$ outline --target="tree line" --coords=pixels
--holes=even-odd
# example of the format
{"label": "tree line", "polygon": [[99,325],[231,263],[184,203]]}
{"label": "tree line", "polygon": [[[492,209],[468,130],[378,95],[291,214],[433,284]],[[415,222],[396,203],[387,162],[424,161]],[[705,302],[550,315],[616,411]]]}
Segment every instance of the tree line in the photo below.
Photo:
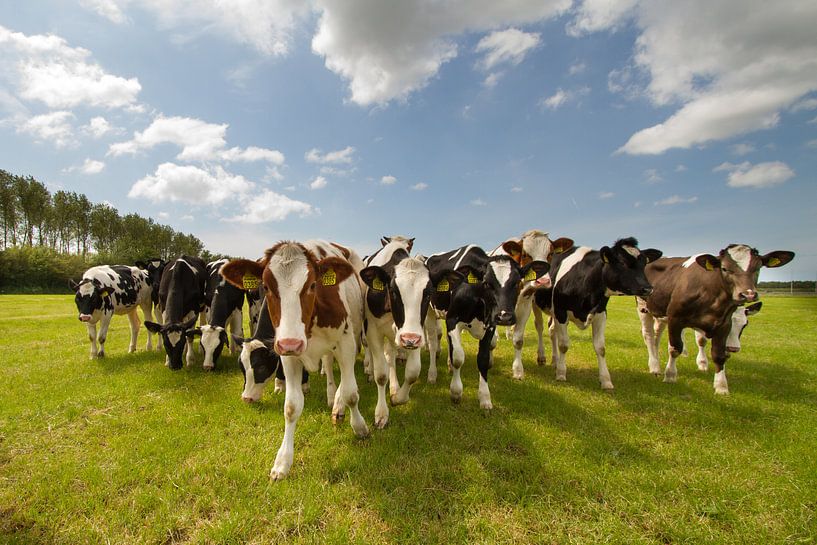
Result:
{"label": "tree line", "polygon": [[0,292],[67,291],[68,278],[78,278],[88,267],[98,264],[132,264],[137,260],[157,257],[168,260],[182,254],[199,255],[208,261],[215,257],[205,250],[203,243],[195,235],[178,232],[170,227],[133,213],[120,216],[117,209],[105,203],[92,203],[85,194],[62,190],[51,193],[45,185],[31,176],[19,176],[0,169],[0,219],[2,226],[0,245]]}

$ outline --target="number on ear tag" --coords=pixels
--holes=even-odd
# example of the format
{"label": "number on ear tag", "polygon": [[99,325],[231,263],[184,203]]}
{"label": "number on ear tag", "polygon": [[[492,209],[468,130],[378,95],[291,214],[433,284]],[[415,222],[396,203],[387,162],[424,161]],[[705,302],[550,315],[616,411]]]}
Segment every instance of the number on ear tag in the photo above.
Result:
{"label": "number on ear tag", "polygon": [[385,287],[384,283],[380,280],[380,278],[375,277],[372,282],[372,289],[376,291],[384,291]]}
{"label": "number on ear tag", "polygon": [[537,276],[536,271],[531,268],[532,269],[529,269],[524,278],[525,281],[532,281],[536,280]]}
{"label": "number on ear tag", "polygon": [[450,290],[450,288],[449,281],[446,279],[442,279],[438,284],[436,290],[438,292],[446,292]]}
{"label": "number on ear tag", "polygon": [[474,272],[469,272],[467,278],[467,283],[470,284],[478,284],[479,282],[478,278],[472,273]]}
{"label": "number on ear tag", "polygon": [[322,286],[334,286],[337,282],[337,277],[334,269],[330,268],[323,274],[322,281]]}
{"label": "number on ear tag", "polygon": [[245,290],[250,290],[257,289],[259,285],[259,279],[257,276],[250,274],[245,274],[242,279],[242,283]]}

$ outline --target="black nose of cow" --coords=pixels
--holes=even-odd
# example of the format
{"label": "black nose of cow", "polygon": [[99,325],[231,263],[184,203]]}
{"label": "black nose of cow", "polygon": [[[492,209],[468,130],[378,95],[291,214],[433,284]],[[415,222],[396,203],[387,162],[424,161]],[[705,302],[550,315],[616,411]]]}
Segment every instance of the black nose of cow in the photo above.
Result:
{"label": "black nose of cow", "polygon": [[515,317],[513,313],[508,311],[503,310],[498,313],[496,317],[497,323],[504,326],[515,325]]}

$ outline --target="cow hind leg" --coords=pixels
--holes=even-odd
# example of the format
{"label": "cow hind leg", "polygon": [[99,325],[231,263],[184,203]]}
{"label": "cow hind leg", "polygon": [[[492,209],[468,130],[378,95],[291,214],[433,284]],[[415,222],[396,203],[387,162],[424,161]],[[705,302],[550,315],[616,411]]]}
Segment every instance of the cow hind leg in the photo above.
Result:
{"label": "cow hind leg", "polygon": [[132,353],[136,351],[138,336],[140,326],[140,322],[138,317],[136,307],[129,314],[128,312],[128,317],[130,324],[131,337],[128,352]]}
{"label": "cow hind leg", "polygon": [[532,311],[534,316],[534,324],[537,335],[537,365],[544,365],[547,361],[544,343],[544,321],[543,312],[534,303]]}
{"label": "cow hind leg", "polygon": [[641,322],[641,331],[643,340],[648,351],[648,366],[649,372],[656,376],[661,373],[661,367],[658,355],[658,343],[656,329],[656,320],[647,310],[639,305],[639,318]]}
{"label": "cow hind leg", "polygon": [[302,364],[297,358],[286,356],[281,359],[285,376],[286,392],[284,406],[285,428],[284,435],[273,466],[270,473],[270,479],[279,480],[287,476],[291,468],[294,456],[294,435],[297,422],[302,412],[304,404],[304,396],[300,386],[300,379],[302,368]]}
{"label": "cow hind leg", "polygon": [[700,371],[706,372],[708,370],[709,362],[706,352],[707,339],[705,334],[703,332],[696,330],[695,332],[696,344],[698,348],[696,360],[696,363]]}
{"label": "cow hind leg", "polygon": [[566,381],[566,354],[569,348],[570,341],[567,329],[568,323],[560,323],[557,319],[553,319],[553,333],[555,337],[558,349],[554,354],[558,354],[556,358],[556,381]]}
{"label": "cow hind leg", "polygon": [[515,319],[516,323],[513,329],[513,336],[514,358],[512,368],[513,378],[519,380],[524,379],[524,368],[522,358],[522,351],[524,344],[524,336],[527,322],[529,318],[531,310],[532,298],[528,297],[520,298],[515,309]]}
{"label": "cow hind leg", "polygon": [[429,366],[427,374],[427,383],[434,384],[437,380],[437,358],[439,354],[439,347],[441,338],[436,317],[432,315],[427,317],[424,328],[427,341],[427,345],[429,353]]}
{"label": "cow hind leg", "polygon": [[452,323],[447,323],[449,350],[449,364],[452,370],[452,377],[450,387],[450,396],[453,403],[460,403],[462,396],[463,386],[460,374],[460,370],[464,362],[465,357],[461,342],[461,330],[458,324]]}
{"label": "cow hind leg", "polygon": [[349,410],[350,414],[350,424],[356,435],[361,438],[369,436],[369,430],[361,414],[358,406],[359,398],[358,390],[354,370],[355,356],[356,350],[355,341],[352,336],[347,336],[341,340],[340,344],[336,350],[335,355],[340,367],[340,384],[336,398],[340,398]]}
{"label": "cow hind leg", "polygon": [[386,343],[383,345],[384,349],[384,356],[388,366],[389,380],[389,385],[390,397],[393,398],[397,393],[399,389],[399,382],[396,367],[396,348],[390,343]]}
{"label": "cow hind leg", "polygon": [[[328,353],[321,357],[321,371],[326,377],[326,392],[327,406],[332,407],[334,406],[337,390],[337,388],[334,376],[333,357],[331,353]],[[343,411],[341,407],[340,415],[343,416]]]}
{"label": "cow hind leg", "polygon": [[606,312],[601,312],[593,316],[592,323],[592,335],[594,348],[598,362],[600,384],[602,389],[606,390],[610,390],[614,389],[607,365],[606,358],[605,336],[606,322],[607,317]]}
{"label": "cow hind leg", "polygon": [[667,365],[665,370],[663,382],[667,383],[675,383],[677,380],[677,369],[676,362],[683,352],[683,329],[671,321],[668,326],[669,344],[669,356]]}

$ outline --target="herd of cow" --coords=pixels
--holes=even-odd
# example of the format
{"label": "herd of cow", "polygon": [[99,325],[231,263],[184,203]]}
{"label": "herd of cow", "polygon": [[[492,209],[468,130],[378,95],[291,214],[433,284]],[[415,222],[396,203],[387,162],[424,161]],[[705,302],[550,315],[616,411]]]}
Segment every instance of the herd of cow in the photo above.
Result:
{"label": "herd of cow", "polygon": [[[426,347],[430,353],[427,382],[436,383],[441,334],[439,320],[444,320],[447,337],[451,400],[459,403],[464,388],[459,373],[465,358],[460,335],[465,331],[478,340],[479,402],[483,409],[492,409],[488,378],[499,326],[513,326],[513,378],[523,379],[522,350],[526,323],[533,312],[538,339],[537,362],[545,363],[543,312],[548,315],[556,380],[566,381],[566,353],[569,347],[568,320],[583,329],[590,325],[602,389],[613,389],[605,352],[606,305],[613,294],[635,296],[652,374],[661,374],[657,348],[664,329],[669,329],[669,359],[664,372],[664,382],[676,382],[676,359],[684,352],[683,329],[694,328],[699,349],[698,367],[707,370],[706,341],[711,338],[711,356],[716,368],[715,393],[728,394],[725,367],[729,352],[739,351],[739,338],[749,316],[760,309],[756,284],[760,267],[779,267],[794,259],[793,251],[775,251],[762,255],[749,245],[731,244],[716,255],[665,258],[658,249],[639,249],[635,238],[623,238],[598,250],[577,246],[568,237],[551,240],[545,232],[533,230],[506,241],[489,253],[474,244],[426,257],[411,255],[414,238],[382,237],[380,250],[362,260],[352,249],[328,241],[281,242],[268,249],[259,260],[222,260],[205,264],[201,258],[186,255],[168,263],[157,259],[126,266],[98,266],[87,270],[75,288],[79,320],[87,324],[92,357],[103,357],[107,331],[113,314],[128,314],[131,328],[130,352],[135,351],[139,325],[136,309],[141,306],[148,332],[147,349],[152,350],[152,333],[160,333],[168,367],[175,370],[194,363],[195,337],[200,337],[204,369],[214,369],[224,346],[240,353],[238,361],[244,376],[243,401],[259,401],[265,386],[274,379],[276,391],[285,388],[285,434],[270,475],[275,479],[286,477],[292,464],[295,426],[302,410],[309,373],[324,372],[327,378],[327,398],[334,422],[342,419],[348,407],[352,429],[361,438],[370,432],[358,408],[359,395],[353,368],[362,344],[365,348],[364,371],[377,384],[378,396],[373,425],[381,429],[388,423],[387,383],[392,406],[406,403],[421,371],[420,349]],[[242,307],[247,299],[253,336],[242,338]],[[406,361],[402,385],[397,376],[396,360]],[[334,384],[333,361],[340,366],[340,383]]]}

